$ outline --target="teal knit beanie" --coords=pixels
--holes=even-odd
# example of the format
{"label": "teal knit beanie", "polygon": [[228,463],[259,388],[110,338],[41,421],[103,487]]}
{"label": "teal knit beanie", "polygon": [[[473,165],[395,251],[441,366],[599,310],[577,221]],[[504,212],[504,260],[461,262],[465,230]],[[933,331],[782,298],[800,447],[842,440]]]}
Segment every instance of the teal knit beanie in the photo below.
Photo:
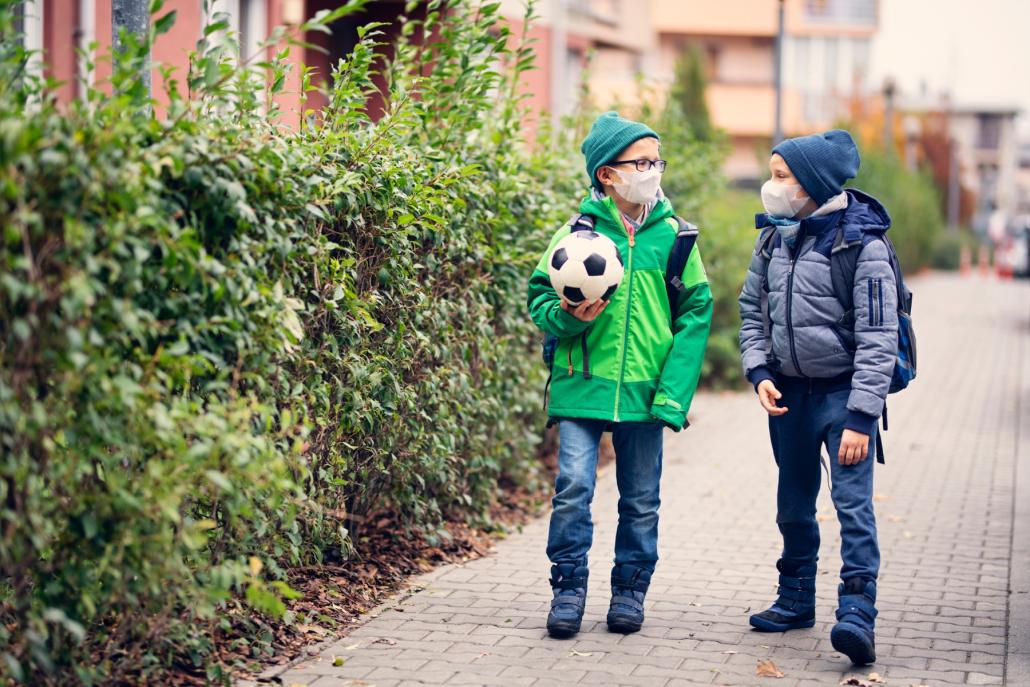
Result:
{"label": "teal knit beanie", "polygon": [[601,183],[597,180],[596,171],[604,165],[615,160],[620,153],[637,140],[650,137],[660,140],[658,135],[644,124],[621,118],[616,111],[610,111],[601,115],[596,119],[581,146],[581,151],[585,157],[586,169],[592,185],[599,190],[603,190]]}

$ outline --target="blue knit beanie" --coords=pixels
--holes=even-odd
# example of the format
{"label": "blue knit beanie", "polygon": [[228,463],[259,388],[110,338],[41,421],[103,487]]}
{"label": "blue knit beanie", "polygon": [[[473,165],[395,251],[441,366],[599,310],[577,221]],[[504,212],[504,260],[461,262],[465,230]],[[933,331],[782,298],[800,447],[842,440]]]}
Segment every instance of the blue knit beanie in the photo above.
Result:
{"label": "blue knit beanie", "polygon": [[856,175],[860,166],[860,159],[857,147],[851,135],[845,130],[835,129],[824,133],[784,140],[772,149],[772,153],[781,155],[791,171],[806,192],[820,205],[842,192],[844,183]]}
{"label": "blue knit beanie", "polygon": [[613,110],[601,115],[596,119],[581,146],[581,151],[586,159],[586,169],[592,185],[602,191],[603,187],[597,179],[596,172],[600,167],[613,161],[626,148],[639,139],[650,137],[659,139],[658,135],[644,124],[622,118]]}

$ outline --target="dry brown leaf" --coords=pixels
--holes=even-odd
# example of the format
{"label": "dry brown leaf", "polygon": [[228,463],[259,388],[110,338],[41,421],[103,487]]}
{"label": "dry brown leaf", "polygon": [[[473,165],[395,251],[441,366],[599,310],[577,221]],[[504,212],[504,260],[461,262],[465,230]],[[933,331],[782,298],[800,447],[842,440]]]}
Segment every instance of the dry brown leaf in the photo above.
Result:
{"label": "dry brown leaf", "polygon": [[329,633],[326,629],[316,625],[304,624],[300,624],[296,627],[299,631],[308,634],[315,634],[323,637]]}
{"label": "dry brown leaf", "polygon": [[756,676],[763,677],[784,678],[784,674],[771,659],[761,659],[757,661],[756,672]]}

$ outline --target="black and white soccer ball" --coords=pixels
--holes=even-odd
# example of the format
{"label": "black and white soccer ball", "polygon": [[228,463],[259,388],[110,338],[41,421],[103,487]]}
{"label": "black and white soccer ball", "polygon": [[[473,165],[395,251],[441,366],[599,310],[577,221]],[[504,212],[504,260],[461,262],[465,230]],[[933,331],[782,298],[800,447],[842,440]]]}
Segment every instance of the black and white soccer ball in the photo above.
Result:
{"label": "black and white soccer ball", "polygon": [[572,305],[577,305],[585,301],[609,300],[617,288],[624,274],[623,261],[618,248],[612,240],[596,231],[580,230],[571,233],[559,241],[552,252],[548,264],[549,277],[556,292]]}

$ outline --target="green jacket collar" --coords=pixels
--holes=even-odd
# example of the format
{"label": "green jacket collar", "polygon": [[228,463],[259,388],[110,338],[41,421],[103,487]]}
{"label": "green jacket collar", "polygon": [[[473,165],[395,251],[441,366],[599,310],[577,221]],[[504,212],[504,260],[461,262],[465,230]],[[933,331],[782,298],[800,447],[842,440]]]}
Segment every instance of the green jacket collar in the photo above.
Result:
{"label": "green jacket collar", "polygon": [[[596,221],[618,231],[625,232],[625,228],[621,220],[620,213],[613,199],[609,196],[599,199],[594,198],[592,194],[584,198],[580,206],[579,211],[584,214],[588,214],[595,217]],[[674,215],[672,206],[668,199],[662,197],[648,215],[644,223],[640,228],[637,233],[644,231],[656,224],[661,222]]]}

